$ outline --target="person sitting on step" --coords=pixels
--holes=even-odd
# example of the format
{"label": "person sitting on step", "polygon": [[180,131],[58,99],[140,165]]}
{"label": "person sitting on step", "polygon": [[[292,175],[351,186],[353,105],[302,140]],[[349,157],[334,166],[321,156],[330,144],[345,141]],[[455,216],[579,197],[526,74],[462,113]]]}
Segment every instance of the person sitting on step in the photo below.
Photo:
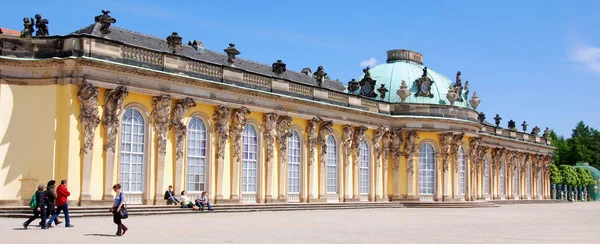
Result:
{"label": "person sitting on step", "polygon": [[196,199],[195,204],[199,207],[201,211],[204,211],[204,207],[205,205],[207,206],[209,211],[213,211],[213,209],[206,196],[206,192],[203,191]]}
{"label": "person sitting on step", "polygon": [[190,198],[186,195],[186,191],[184,190],[182,191],[181,192],[181,203],[180,201],[181,208],[193,208],[195,206],[192,202]]}
{"label": "person sitting on step", "polygon": [[164,195],[164,199],[167,200],[167,205],[178,204],[180,203],[180,200],[174,196],[173,189],[172,185],[170,185]]}

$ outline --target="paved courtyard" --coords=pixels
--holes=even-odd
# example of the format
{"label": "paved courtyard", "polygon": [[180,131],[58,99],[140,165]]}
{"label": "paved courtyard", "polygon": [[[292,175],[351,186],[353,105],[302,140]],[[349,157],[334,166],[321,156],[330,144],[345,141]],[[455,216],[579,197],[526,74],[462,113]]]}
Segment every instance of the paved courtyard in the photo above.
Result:
{"label": "paved courtyard", "polygon": [[600,243],[600,203],[576,203],[571,204],[519,205],[507,205],[496,208],[472,209],[387,209],[308,211],[234,213],[217,213],[184,215],[131,217],[123,222],[131,229],[125,236],[119,238],[113,236],[117,229],[110,218],[77,218],[72,221],[76,228],[67,229],[62,226],[45,231],[34,228],[23,230],[21,224],[25,219],[0,219],[0,234],[3,243],[83,243],[87,244],[104,243],[239,243],[449,243]]}

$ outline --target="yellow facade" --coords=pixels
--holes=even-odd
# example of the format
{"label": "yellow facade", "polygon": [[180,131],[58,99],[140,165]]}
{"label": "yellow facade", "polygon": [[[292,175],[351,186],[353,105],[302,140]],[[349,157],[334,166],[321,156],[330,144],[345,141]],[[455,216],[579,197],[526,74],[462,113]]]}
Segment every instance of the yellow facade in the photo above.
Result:
{"label": "yellow facade", "polygon": [[[177,194],[184,189],[194,196],[204,190],[215,203],[333,202],[370,201],[460,201],[522,199],[546,199],[550,196],[548,167],[553,149],[548,140],[533,133],[524,133],[492,126],[480,118],[476,107],[445,94],[436,94],[434,103],[421,103],[435,96],[418,96],[405,88],[392,92],[414,102],[393,102],[388,98],[345,92],[348,87],[312,74],[310,70],[297,73],[233,58],[185,46],[186,52],[159,50],[170,46],[162,40],[153,40],[162,45],[155,47],[143,47],[118,39],[124,37],[100,35],[93,30],[89,36],[75,36],[25,39],[1,36],[3,54],[0,58],[0,190],[0,204],[18,205],[27,203],[39,183],[65,179],[69,181],[70,201],[80,205],[109,205],[112,198],[111,186],[119,182],[123,185],[130,204],[164,204],[163,193],[172,184]],[[52,59],[31,58],[34,52],[61,53]],[[406,61],[419,68],[423,63],[419,60],[402,60],[393,65],[404,65]],[[33,41],[40,47],[28,50]],[[416,79],[429,79],[426,72]],[[209,54],[219,58],[206,61]],[[440,84],[446,81],[436,75]]]}

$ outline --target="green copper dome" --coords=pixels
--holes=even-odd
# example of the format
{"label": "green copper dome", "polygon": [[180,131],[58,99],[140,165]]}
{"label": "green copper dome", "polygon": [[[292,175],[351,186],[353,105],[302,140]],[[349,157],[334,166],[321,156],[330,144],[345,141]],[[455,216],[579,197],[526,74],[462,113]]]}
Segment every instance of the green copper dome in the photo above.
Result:
{"label": "green copper dome", "polygon": [[593,201],[599,201],[600,199],[600,170],[594,167],[589,165],[589,163],[585,162],[579,162],[573,167],[581,167],[590,170],[592,176],[595,182],[596,183],[588,187],[588,192]]}
{"label": "green copper dome", "polygon": [[[450,86],[454,86],[456,84],[445,76],[429,68],[427,70],[427,77],[433,81],[430,89],[432,97],[419,96],[415,96],[419,90],[417,80],[422,77],[425,66],[422,63],[422,54],[407,50],[390,50],[388,53],[388,59],[386,63],[375,66],[369,70],[372,79],[376,81],[375,89],[380,88],[382,83],[389,91],[384,100],[391,103],[400,103],[401,99],[397,92],[400,88],[403,80],[405,81],[407,86],[411,93],[403,103],[432,104],[451,105],[446,97]],[[463,89],[460,95],[463,101],[455,101],[454,106],[472,109],[468,101],[466,92],[468,92],[464,83],[462,83]],[[363,79],[364,73],[358,80]]]}

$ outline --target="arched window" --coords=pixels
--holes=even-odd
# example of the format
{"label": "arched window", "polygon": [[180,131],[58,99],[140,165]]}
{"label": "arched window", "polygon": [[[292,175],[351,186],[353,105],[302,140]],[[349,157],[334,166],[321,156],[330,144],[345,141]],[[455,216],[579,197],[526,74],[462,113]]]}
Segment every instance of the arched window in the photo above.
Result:
{"label": "arched window", "polygon": [[501,160],[501,166],[499,174],[499,190],[500,194],[505,194],[505,164],[504,160]]}
{"label": "arched window", "polygon": [[531,167],[528,163],[526,171],[526,192],[527,196],[531,196]]}
{"label": "arched window", "polygon": [[252,125],[248,124],[244,127],[242,138],[242,193],[251,194],[256,194],[257,188],[257,178],[258,144],[258,140],[257,133],[255,129]]}
{"label": "arched window", "polygon": [[121,163],[120,168],[120,181],[124,192],[135,193],[142,193],[144,188],[143,178],[144,166],[145,138],[145,122],[143,116],[138,110],[130,108],[126,110],[123,116],[121,126],[121,155],[120,159]]}
{"label": "arched window", "polygon": [[434,148],[431,144],[427,143],[423,143],[419,149],[419,193],[422,195],[431,195],[435,194],[435,153]]}
{"label": "arched window", "polygon": [[300,187],[301,153],[301,143],[299,134],[295,130],[291,130],[292,135],[288,140],[288,148],[287,146],[288,152],[288,194],[300,194]]}
{"label": "arched window", "polygon": [[490,171],[489,158],[486,156],[485,155],[484,162],[484,194],[490,194]]}
{"label": "arched window", "polygon": [[336,194],[337,192],[337,144],[335,139],[333,135],[329,135],[327,140],[326,171],[326,183],[327,193]]}
{"label": "arched window", "polygon": [[513,168],[514,166],[513,175],[513,195],[516,199],[518,197],[519,191],[519,183],[518,160],[515,156],[515,158],[513,158]]}
{"label": "arched window", "polygon": [[207,132],[204,122],[199,117],[192,117],[188,125],[187,138],[187,191],[194,192],[205,191],[206,177],[206,172]]}
{"label": "arched window", "polygon": [[368,194],[369,192],[369,150],[367,142],[363,141],[362,140],[359,146],[360,158],[359,172],[360,186],[360,194]]}
{"label": "arched window", "polygon": [[466,156],[463,148],[461,147],[459,155],[459,175],[460,191],[460,195],[463,196],[465,195],[466,189]]}

